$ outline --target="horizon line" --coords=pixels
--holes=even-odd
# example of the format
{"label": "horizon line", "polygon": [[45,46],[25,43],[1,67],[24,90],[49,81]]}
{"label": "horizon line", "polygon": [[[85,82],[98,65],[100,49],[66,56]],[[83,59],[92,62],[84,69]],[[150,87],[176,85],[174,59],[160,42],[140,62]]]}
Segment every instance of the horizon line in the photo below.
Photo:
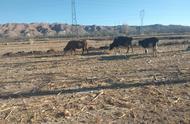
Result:
{"label": "horizon line", "polygon": [[[0,25],[11,24],[63,24],[72,25],[72,24],[64,22],[8,22],[4,23],[0,23]],[[111,25],[101,24],[79,24],[81,23],[77,24],[77,25],[84,26],[94,26],[92,25],[99,26],[120,26],[124,25],[131,26],[140,26],[142,25],[136,25],[122,24],[115,24]],[[190,26],[190,25],[187,25],[183,24],[185,25],[181,24],[162,24],[156,23],[158,24],[154,23],[156,24],[147,24],[142,26],[145,26],[159,25],[166,26],[172,26],[170,25],[177,26]]]}

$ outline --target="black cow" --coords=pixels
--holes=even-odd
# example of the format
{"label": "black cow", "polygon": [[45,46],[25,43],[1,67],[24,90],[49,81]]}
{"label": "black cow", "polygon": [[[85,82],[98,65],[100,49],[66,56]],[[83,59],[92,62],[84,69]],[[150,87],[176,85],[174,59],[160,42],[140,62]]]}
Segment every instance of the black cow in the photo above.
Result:
{"label": "black cow", "polygon": [[146,55],[148,52],[148,48],[152,48],[153,50],[153,55],[154,57],[157,53],[157,44],[159,41],[159,39],[155,37],[150,37],[152,38],[147,38],[142,40],[138,42],[139,46],[142,46],[145,50]]}
{"label": "black cow", "polygon": [[74,50],[75,53],[76,49],[82,49],[82,55],[86,49],[87,53],[88,53],[87,45],[87,41],[85,40],[72,40],[70,41],[69,41],[64,49],[64,54],[69,51],[71,51],[71,55]]}
{"label": "black cow", "polygon": [[110,44],[110,46],[109,50],[111,50],[116,47],[121,47],[121,46],[129,48],[127,50],[127,54],[129,51],[130,46],[132,50],[133,53],[132,40],[134,39],[132,37],[120,36],[115,38],[114,39],[113,43]]}

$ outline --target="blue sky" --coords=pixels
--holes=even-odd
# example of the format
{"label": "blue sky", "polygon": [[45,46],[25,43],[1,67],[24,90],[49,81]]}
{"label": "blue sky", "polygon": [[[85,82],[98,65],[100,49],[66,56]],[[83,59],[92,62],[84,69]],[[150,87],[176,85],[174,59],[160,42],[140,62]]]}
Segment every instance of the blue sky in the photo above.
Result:
{"label": "blue sky", "polygon": [[[155,24],[164,24],[166,25],[171,24],[190,25],[190,0],[76,0],[77,19],[79,24],[89,25],[93,24],[100,25],[116,25],[121,24],[136,25],[140,25],[139,11],[143,9],[145,10],[144,25]],[[53,22],[62,23],[71,23],[71,0],[0,0],[0,24],[9,23],[23,23],[40,22],[55,23]]]}

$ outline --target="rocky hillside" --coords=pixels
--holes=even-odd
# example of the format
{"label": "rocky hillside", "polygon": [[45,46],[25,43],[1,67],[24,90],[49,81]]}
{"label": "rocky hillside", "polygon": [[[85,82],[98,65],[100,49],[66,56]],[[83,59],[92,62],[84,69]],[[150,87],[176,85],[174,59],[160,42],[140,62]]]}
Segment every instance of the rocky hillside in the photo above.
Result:
{"label": "rocky hillside", "polygon": [[[8,38],[18,38],[37,37],[67,37],[71,36],[72,32],[72,30],[71,25],[65,24],[61,24],[55,23],[51,24],[45,23],[32,23],[28,24],[24,23],[8,23],[6,24],[1,24],[0,27],[0,37],[1,39]],[[138,34],[140,29],[139,26],[129,26],[125,25],[111,26],[105,26],[87,25],[82,25],[78,26],[79,35],[84,36],[110,36],[114,35],[131,34],[133,35]],[[145,34],[149,34],[166,33],[183,33],[190,32],[190,26],[170,25],[166,26],[164,25],[160,25],[156,24],[158,25],[154,25],[144,26],[142,29]]]}

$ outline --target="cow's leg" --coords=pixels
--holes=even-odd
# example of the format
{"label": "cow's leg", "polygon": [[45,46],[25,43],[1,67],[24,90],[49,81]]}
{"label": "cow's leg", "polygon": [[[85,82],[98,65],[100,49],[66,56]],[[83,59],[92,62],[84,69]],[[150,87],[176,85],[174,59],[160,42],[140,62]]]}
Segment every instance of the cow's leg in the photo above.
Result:
{"label": "cow's leg", "polygon": [[129,51],[129,45],[127,48],[127,54]]}
{"label": "cow's leg", "polygon": [[63,56],[65,56],[67,52],[68,51],[64,51]]}
{"label": "cow's leg", "polygon": [[154,57],[157,56],[157,50],[156,46],[154,47],[153,48],[153,55]]}
{"label": "cow's leg", "polygon": [[72,49],[71,52],[73,55],[73,51],[75,55],[76,53],[75,49]]}
{"label": "cow's leg", "polygon": [[156,54],[156,48],[154,46],[153,51],[153,55],[155,58]]}
{"label": "cow's leg", "polygon": [[85,52],[86,50],[86,53],[88,53],[88,49],[86,47],[82,48],[85,49],[83,51]]}
{"label": "cow's leg", "polygon": [[72,56],[73,53],[73,50],[71,48],[70,52]]}
{"label": "cow's leg", "polygon": [[75,49],[72,49],[72,51],[74,54],[75,56],[76,52]]}
{"label": "cow's leg", "polygon": [[155,56],[157,56],[157,49],[155,47]]}
{"label": "cow's leg", "polygon": [[89,50],[88,52],[88,48],[85,48],[88,55]]}
{"label": "cow's leg", "polygon": [[117,50],[116,52],[117,47],[116,49],[113,49],[114,55],[116,55]]}
{"label": "cow's leg", "polygon": [[149,49],[145,48],[145,54],[148,54],[148,50]]}
{"label": "cow's leg", "polygon": [[120,54],[121,53],[121,49],[118,47],[116,47],[115,50],[115,54]]}
{"label": "cow's leg", "polygon": [[84,54],[84,50],[86,49],[82,48],[82,56]]}
{"label": "cow's leg", "polygon": [[157,48],[158,48],[156,43],[155,49],[156,57],[157,55]]}
{"label": "cow's leg", "polygon": [[133,46],[131,44],[132,54],[134,51],[133,50]]}

